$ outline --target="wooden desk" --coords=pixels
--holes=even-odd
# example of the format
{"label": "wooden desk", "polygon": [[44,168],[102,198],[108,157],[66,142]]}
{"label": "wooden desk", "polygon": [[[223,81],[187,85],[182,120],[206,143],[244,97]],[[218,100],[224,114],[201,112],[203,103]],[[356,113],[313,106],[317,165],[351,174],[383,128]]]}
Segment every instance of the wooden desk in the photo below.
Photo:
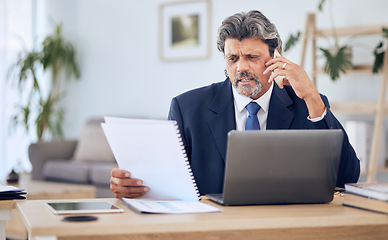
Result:
{"label": "wooden desk", "polygon": [[11,219],[12,213],[11,215],[13,209],[15,208],[15,204],[14,200],[7,200],[5,201],[0,201],[0,240],[5,240],[6,238],[6,221]]}
{"label": "wooden desk", "polygon": [[[76,184],[56,182],[32,180],[30,174],[21,174],[18,184],[11,184],[16,187],[21,188],[26,190],[27,194],[27,200],[36,200],[59,199],[69,199],[90,198],[94,198],[96,190],[95,186],[89,185]],[[23,224],[15,209],[12,212],[12,219],[6,222],[6,230],[8,238],[22,239],[26,239],[28,236],[27,232],[23,225]]]}
{"label": "wooden desk", "polygon": [[[177,214],[173,215],[161,214],[139,214],[129,209],[117,199],[107,199],[124,208],[125,213],[103,214],[96,214],[99,219],[93,222],[61,222],[62,216],[57,216],[53,214],[42,204],[46,201],[38,200],[26,201],[17,203],[17,208],[30,235],[30,239],[40,236],[58,236],[51,239],[86,239],[90,240],[115,239],[190,239],[194,240],[203,239],[299,239],[386,239],[388,235],[388,216],[386,215],[342,206],[342,198],[337,195],[331,204],[307,205],[283,205],[261,206],[229,207],[221,207],[224,211],[217,213],[195,214]],[[205,199],[204,202],[220,207]]]}

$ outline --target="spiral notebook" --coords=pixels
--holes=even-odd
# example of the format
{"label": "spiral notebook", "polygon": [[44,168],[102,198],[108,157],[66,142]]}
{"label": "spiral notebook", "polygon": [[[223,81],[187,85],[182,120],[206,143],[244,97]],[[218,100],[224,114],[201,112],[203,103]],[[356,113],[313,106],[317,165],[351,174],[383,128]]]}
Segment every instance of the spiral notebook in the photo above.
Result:
{"label": "spiral notebook", "polygon": [[131,177],[142,179],[145,186],[150,187],[150,191],[142,197],[145,198],[163,200],[199,201],[200,197],[182,142],[178,126],[176,121],[165,120],[134,119],[111,117],[105,117],[105,123],[102,123],[102,127],[118,164],[119,168],[131,172]]}

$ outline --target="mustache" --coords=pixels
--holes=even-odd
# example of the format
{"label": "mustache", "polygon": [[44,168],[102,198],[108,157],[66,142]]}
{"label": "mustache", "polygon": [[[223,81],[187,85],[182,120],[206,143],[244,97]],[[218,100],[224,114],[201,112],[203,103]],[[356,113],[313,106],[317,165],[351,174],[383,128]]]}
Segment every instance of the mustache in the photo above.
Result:
{"label": "mustache", "polygon": [[257,82],[259,82],[259,80],[258,76],[254,73],[246,71],[238,73],[234,76],[233,83],[236,87],[237,85],[237,84],[240,80],[242,78],[252,78]]}
{"label": "mustache", "polygon": [[256,74],[249,72],[246,71],[244,72],[239,73],[235,76],[240,78],[245,77],[254,77],[252,76]]}
{"label": "mustache", "polygon": [[241,72],[236,75],[235,78],[236,81],[242,78],[244,78],[248,77],[258,79],[257,75],[253,73],[246,71],[242,72]]}

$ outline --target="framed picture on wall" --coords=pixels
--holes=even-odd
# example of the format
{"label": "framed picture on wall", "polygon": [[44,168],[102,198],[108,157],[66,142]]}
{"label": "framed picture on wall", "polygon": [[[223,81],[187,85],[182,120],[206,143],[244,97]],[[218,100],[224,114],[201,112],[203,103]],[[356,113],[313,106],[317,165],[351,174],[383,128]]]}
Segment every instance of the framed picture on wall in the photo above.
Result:
{"label": "framed picture on wall", "polygon": [[179,1],[160,4],[159,22],[160,36],[160,56],[162,60],[178,60],[193,59],[208,58],[210,55],[209,43],[210,17],[210,5],[209,0],[190,0],[186,1]]}

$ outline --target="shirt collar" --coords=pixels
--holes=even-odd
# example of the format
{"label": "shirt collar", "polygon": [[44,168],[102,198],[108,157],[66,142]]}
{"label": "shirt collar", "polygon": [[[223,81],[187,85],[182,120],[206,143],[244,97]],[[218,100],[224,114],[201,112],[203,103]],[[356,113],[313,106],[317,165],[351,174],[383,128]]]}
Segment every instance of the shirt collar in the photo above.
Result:
{"label": "shirt collar", "polygon": [[238,93],[236,89],[232,86],[234,101],[238,111],[241,112],[243,111],[248,103],[253,101],[254,102],[258,103],[263,111],[266,113],[268,112],[270,99],[271,98],[273,87],[273,83],[266,93],[259,98],[255,100],[252,99],[248,97],[246,97]]}

